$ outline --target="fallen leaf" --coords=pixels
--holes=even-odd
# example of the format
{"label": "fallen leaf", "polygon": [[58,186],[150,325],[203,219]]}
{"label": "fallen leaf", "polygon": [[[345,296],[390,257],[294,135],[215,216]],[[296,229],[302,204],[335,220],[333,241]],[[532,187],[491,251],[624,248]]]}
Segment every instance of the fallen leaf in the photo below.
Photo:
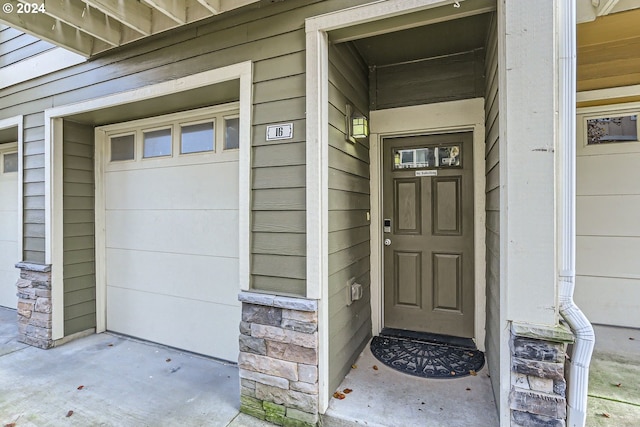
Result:
{"label": "fallen leaf", "polygon": [[378,370],[379,369],[377,365],[373,365],[373,370]]}
{"label": "fallen leaf", "polygon": [[66,415],[66,417],[70,417],[72,416],[74,412],[73,410],[69,410]]}
{"label": "fallen leaf", "polygon": [[426,404],[424,403],[426,402],[421,402],[422,405]]}
{"label": "fallen leaf", "polygon": [[352,392],[353,390],[349,388],[345,388],[343,391],[344,394],[348,394]]}
{"label": "fallen leaf", "polygon": [[467,387],[466,390],[466,391],[470,391],[472,389]]}
{"label": "fallen leaf", "polygon": [[455,376],[456,375],[455,371],[451,371],[450,374],[451,376]]}
{"label": "fallen leaf", "polygon": [[629,340],[635,340],[635,338],[631,337],[629,337]]}
{"label": "fallen leaf", "polygon": [[475,370],[470,370],[469,373],[471,376],[477,376],[477,374]]}
{"label": "fallen leaf", "polygon": [[354,365],[351,365],[352,370],[353,369],[357,369],[357,365],[356,364],[352,364]]}
{"label": "fallen leaf", "polygon": [[604,412],[600,415],[606,418],[610,418],[611,416],[611,415],[605,412]]}
{"label": "fallen leaf", "polygon": [[167,358],[166,361],[167,362],[171,362],[171,358]]}
{"label": "fallen leaf", "polygon": [[77,390],[82,390],[84,387],[84,385],[81,385],[77,387]]}
{"label": "fallen leaf", "polygon": [[107,345],[110,347],[112,347],[114,345],[110,343],[110,344]]}
{"label": "fallen leaf", "polygon": [[333,397],[338,399],[341,400],[345,399],[346,396],[344,394],[337,391],[333,394]]}
{"label": "fallen leaf", "polygon": [[14,422],[6,424],[5,423],[4,427],[15,427],[16,425],[16,423]]}
{"label": "fallen leaf", "polygon": [[617,386],[615,387],[621,387],[621,383],[614,384]]}

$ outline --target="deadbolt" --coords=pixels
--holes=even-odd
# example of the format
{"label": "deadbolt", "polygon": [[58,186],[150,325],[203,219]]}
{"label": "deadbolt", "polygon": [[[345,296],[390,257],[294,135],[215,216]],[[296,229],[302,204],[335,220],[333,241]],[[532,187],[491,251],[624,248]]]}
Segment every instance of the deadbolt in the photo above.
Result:
{"label": "deadbolt", "polygon": [[385,239],[384,241],[384,245],[386,246],[390,246],[391,244],[391,239]]}

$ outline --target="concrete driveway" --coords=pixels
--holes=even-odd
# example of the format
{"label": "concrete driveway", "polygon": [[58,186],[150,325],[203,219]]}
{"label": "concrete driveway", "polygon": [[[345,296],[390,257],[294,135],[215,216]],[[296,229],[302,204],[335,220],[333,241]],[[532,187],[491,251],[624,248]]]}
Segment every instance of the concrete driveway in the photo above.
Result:
{"label": "concrete driveway", "polygon": [[49,350],[41,350],[16,342],[16,311],[0,308],[0,425],[33,426],[207,426],[253,427],[270,425],[239,413],[239,378],[236,366],[162,346],[107,333],[88,336]]}

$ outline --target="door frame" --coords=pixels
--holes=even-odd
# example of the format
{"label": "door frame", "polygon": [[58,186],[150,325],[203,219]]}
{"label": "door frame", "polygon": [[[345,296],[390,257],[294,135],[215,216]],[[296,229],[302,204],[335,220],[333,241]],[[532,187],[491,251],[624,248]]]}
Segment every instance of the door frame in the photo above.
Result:
{"label": "door frame", "polygon": [[477,98],[464,100],[372,111],[370,121],[370,160],[371,220],[370,225],[371,247],[371,288],[372,334],[377,336],[384,326],[384,272],[382,220],[382,150],[383,138],[394,136],[423,135],[469,131],[473,133],[474,221],[474,254],[475,304],[474,337],[477,346],[481,351],[485,350],[486,299],[486,278],[485,274],[486,264],[485,168],[484,153],[485,135],[484,98]]}

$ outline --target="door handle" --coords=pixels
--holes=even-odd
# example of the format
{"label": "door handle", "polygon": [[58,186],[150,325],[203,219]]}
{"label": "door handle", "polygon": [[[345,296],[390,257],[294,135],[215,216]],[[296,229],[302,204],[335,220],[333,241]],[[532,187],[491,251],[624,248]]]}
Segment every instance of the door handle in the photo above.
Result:
{"label": "door handle", "polygon": [[391,239],[388,239],[388,238],[384,240],[384,245],[386,246],[390,246],[392,242],[391,243]]}

